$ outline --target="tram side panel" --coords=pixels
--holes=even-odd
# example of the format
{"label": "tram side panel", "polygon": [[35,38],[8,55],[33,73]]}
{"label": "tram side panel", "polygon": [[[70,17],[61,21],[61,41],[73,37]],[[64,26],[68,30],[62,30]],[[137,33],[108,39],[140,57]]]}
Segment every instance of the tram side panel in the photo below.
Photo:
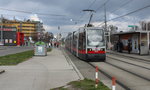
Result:
{"label": "tram side panel", "polygon": [[85,30],[81,29],[79,31],[79,37],[78,41],[79,39],[78,50],[78,57],[81,59],[86,60],[87,59],[86,56],[86,39]]}

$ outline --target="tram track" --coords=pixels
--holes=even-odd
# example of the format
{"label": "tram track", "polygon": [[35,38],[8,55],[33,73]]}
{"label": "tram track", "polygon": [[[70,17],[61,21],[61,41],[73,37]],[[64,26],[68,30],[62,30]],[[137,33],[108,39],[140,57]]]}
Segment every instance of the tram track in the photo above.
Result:
{"label": "tram track", "polygon": [[[67,53],[67,54],[72,61],[76,66],[85,78],[87,78],[95,80],[95,78],[93,77],[95,70],[95,66],[89,62],[84,62],[86,61],[81,60],[73,55],[69,52],[63,48],[64,52]],[[99,70],[99,73],[102,73],[99,75],[100,81],[104,82],[102,83],[107,83],[108,86],[111,90],[111,88],[110,85],[111,87],[111,82],[112,76],[108,75],[110,74],[105,73],[105,71],[101,70]],[[116,80],[117,90],[132,90],[126,86],[122,83],[120,81]],[[88,67],[86,70],[85,67]],[[110,83],[108,83],[109,81]],[[109,79],[106,79],[107,78]]]}
{"label": "tram track", "polygon": [[114,67],[115,67],[122,70],[134,75],[148,81],[150,81],[150,79],[140,75],[133,72],[129,70],[127,70],[121,67],[115,65],[108,62],[104,62],[106,63],[113,66]]}
{"label": "tram track", "polygon": [[[117,78],[117,83],[121,86],[127,90],[134,90],[132,89],[137,90],[150,90],[148,89],[143,89],[147,84],[148,88],[150,84],[150,79],[149,79],[145,77],[132,72],[133,71],[129,71],[117,66],[112,64],[108,62],[104,62],[102,65],[100,62],[90,62],[89,64],[94,67],[98,66],[100,70],[99,71],[108,77],[111,78],[114,76]],[[108,69],[107,67],[108,67],[112,67],[111,69],[113,70],[108,70]],[[142,89],[138,89],[138,87],[139,87],[142,86]],[[105,68],[106,64],[108,66],[106,67]],[[131,79],[131,80],[129,79],[130,77]]]}
{"label": "tram track", "polygon": [[108,52],[107,54],[109,55],[109,54],[119,57],[124,58],[128,58],[129,60],[136,61],[148,64],[150,64],[150,60],[146,60],[142,58],[133,57],[128,55],[128,56],[121,54]]}
{"label": "tram track", "polygon": [[[116,81],[117,84],[126,90],[149,90],[150,86],[150,79],[145,77],[145,76],[140,75],[133,72],[129,70],[125,70],[124,68],[114,65],[112,65],[114,64],[107,61],[112,58],[108,58],[107,57],[106,62],[86,62],[82,63],[82,64],[86,63],[90,65],[91,67],[95,68],[97,65],[99,68],[99,72],[106,76],[107,77],[111,80],[113,76],[114,77],[115,76],[117,80]],[[149,70],[149,68],[142,66],[139,65],[139,69],[140,68],[144,69]],[[79,64],[80,62],[81,61],[82,62],[84,61],[81,60],[72,60],[74,61],[72,62],[76,61],[75,62],[80,61],[79,62],[77,63]],[[79,58],[75,58],[72,54],[71,56],[68,57],[74,57],[74,59],[78,59]],[[125,63],[131,65],[133,64],[130,61],[129,63]],[[79,68],[83,65],[79,66],[81,65],[79,65],[78,64]],[[134,65],[137,67],[138,67],[138,65]],[[83,69],[81,69],[82,71],[80,72],[83,72]],[[117,90],[121,90],[123,89],[119,89]],[[121,62],[124,63],[126,62]],[[114,60],[113,62],[115,62]]]}
{"label": "tram track", "polygon": [[144,69],[150,70],[150,68],[144,67],[145,66],[135,64],[128,62],[115,58],[108,56],[107,57],[112,59],[118,61],[128,64],[132,65],[143,68]]}
{"label": "tram track", "polygon": [[[150,77],[148,76],[149,74],[146,76],[142,74],[136,73],[136,71],[134,72],[133,70],[127,69],[123,67],[117,66],[116,64],[111,63],[112,62],[112,59],[116,62],[114,63],[118,62],[119,65],[119,62],[124,63],[126,66],[126,64],[131,65],[134,67],[140,68],[146,71],[147,72],[149,72],[150,68],[140,65],[135,64],[130,62],[124,61],[121,60],[116,58],[110,57],[107,56],[107,58],[106,62],[103,62],[106,64],[116,68],[123,71],[123,72],[130,73],[128,74],[135,77],[133,78],[137,78],[138,76],[139,80],[136,80],[140,82],[140,79],[144,81],[146,84],[146,82],[150,82]],[[130,86],[126,84],[120,79],[121,80],[117,80],[117,83],[121,86],[127,90],[131,90],[134,88],[130,87],[133,85]],[[99,71],[108,77],[111,78],[113,74],[112,75],[103,69],[101,68],[103,67],[98,67],[101,69]],[[89,63],[91,66],[96,67],[96,63],[97,65],[101,63],[97,62],[93,62],[95,63],[94,65],[92,61],[91,63]],[[142,62],[141,62],[142,64],[144,63]],[[137,90],[142,90],[140,89],[139,89]],[[108,62],[110,61],[111,61],[111,62]]]}
{"label": "tram track", "polygon": [[[117,85],[118,84],[126,90],[131,90],[129,87],[118,80],[116,80]],[[112,76],[110,75],[104,71],[100,69],[97,70],[102,73],[110,79],[112,79]],[[95,68],[97,67],[93,64],[89,62],[87,63],[92,66],[94,68]]]}

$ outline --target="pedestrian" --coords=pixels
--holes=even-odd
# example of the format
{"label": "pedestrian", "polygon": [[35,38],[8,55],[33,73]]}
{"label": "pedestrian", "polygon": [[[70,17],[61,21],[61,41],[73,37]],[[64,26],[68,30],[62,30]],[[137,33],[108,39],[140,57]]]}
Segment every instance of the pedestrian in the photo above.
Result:
{"label": "pedestrian", "polygon": [[52,41],[51,40],[50,45],[52,48],[53,46]]}
{"label": "pedestrian", "polygon": [[128,51],[129,55],[132,49],[131,46],[132,48],[131,41],[132,40],[128,40]]}
{"label": "pedestrian", "polygon": [[51,46],[50,41],[48,44],[49,49]]}
{"label": "pedestrian", "polygon": [[54,42],[54,46],[55,48],[57,44],[55,43],[57,42]]}
{"label": "pedestrian", "polygon": [[57,49],[59,46],[59,42],[57,42],[56,46],[57,44]]}
{"label": "pedestrian", "polygon": [[116,44],[116,49],[118,53],[120,49],[119,46],[119,39],[118,42]]}
{"label": "pedestrian", "polygon": [[120,52],[122,53],[123,48],[123,44],[121,40],[119,42]]}
{"label": "pedestrian", "polygon": [[138,47],[139,51],[139,56],[141,51],[140,43],[139,45],[139,49]]}

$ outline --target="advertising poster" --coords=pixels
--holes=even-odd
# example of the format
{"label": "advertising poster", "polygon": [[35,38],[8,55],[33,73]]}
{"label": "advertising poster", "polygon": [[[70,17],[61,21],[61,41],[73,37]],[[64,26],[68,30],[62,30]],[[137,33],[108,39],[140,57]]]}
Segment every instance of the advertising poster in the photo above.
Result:
{"label": "advertising poster", "polygon": [[147,34],[149,33],[141,33],[141,39],[140,46],[141,44],[140,49],[140,53],[141,55],[148,54],[149,49],[148,45],[148,41]]}

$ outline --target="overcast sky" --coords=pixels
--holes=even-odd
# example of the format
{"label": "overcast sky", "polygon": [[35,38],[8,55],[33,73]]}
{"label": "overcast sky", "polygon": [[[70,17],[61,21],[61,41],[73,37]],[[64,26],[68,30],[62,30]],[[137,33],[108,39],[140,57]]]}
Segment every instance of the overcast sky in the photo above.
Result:
{"label": "overcast sky", "polygon": [[[16,19],[21,20],[30,18],[33,19],[42,21],[45,27],[46,31],[49,31],[55,34],[59,32],[66,33],[66,32],[70,32],[75,30],[79,27],[89,22],[88,21],[90,16],[90,12],[84,12],[81,10],[87,9],[91,9],[96,10],[96,14],[95,12],[93,17],[92,22],[94,25],[98,25],[102,22],[104,22],[104,8],[103,4],[107,1],[106,6],[107,16],[107,20],[123,15],[130,12],[148,5],[150,5],[150,0],[102,0],[0,0],[0,14],[3,14],[4,17],[11,19],[15,16]],[[136,24],[140,21],[145,20],[150,20],[150,8],[147,8],[140,11],[127,16],[122,18],[117,19],[113,21],[108,22],[108,24],[112,24],[117,26],[121,29],[126,28],[128,24]],[[20,11],[33,12],[31,13],[24,13],[12,11],[7,11],[9,10],[15,10]],[[60,26],[60,31],[58,31],[58,26]],[[41,15],[38,13],[41,13],[45,15]]]}

